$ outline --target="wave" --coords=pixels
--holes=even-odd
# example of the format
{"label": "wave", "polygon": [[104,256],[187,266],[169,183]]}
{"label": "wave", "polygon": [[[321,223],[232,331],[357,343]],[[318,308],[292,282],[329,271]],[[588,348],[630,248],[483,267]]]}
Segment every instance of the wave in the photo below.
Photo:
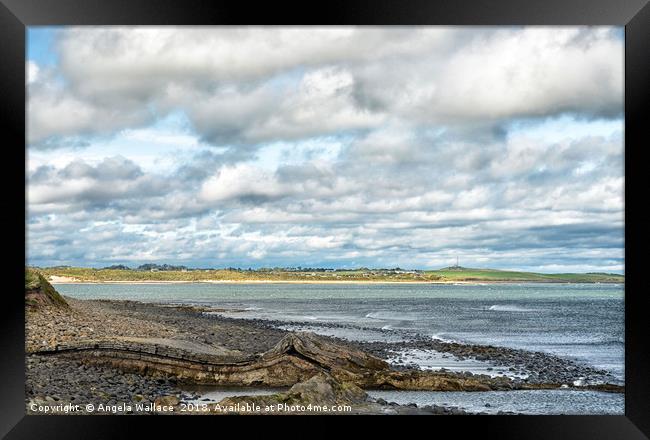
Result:
{"label": "wave", "polygon": [[380,320],[396,320],[400,319],[399,317],[389,312],[386,312],[379,311],[375,312],[370,312],[365,315],[365,318]]}
{"label": "wave", "polygon": [[431,336],[432,339],[441,341],[442,342],[448,342],[446,343],[454,342],[458,342],[455,340],[447,337],[443,337],[444,333],[438,333]]}
{"label": "wave", "polygon": [[575,344],[580,345],[597,345],[620,344],[625,344],[625,340],[624,337],[603,337],[599,338],[595,338],[595,340],[580,342],[579,341]]}
{"label": "wave", "polygon": [[607,339],[603,340],[603,343],[614,343],[625,344],[625,339],[622,337],[618,337],[620,338],[615,338]]}
{"label": "wave", "polygon": [[379,311],[375,312],[366,313],[365,318],[380,320],[399,321],[417,321],[421,319],[416,316],[409,316],[405,314],[395,314],[394,312]]}
{"label": "wave", "polygon": [[516,306],[504,305],[493,305],[488,308],[488,310],[495,311],[517,312],[531,312],[535,311],[534,309],[530,309]]}
{"label": "wave", "polygon": [[548,345],[567,346],[585,346],[600,345],[619,344],[624,345],[625,341],[623,337],[602,337],[604,338],[585,339],[581,340],[579,337],[571,341],[563,342],[552,342]]}

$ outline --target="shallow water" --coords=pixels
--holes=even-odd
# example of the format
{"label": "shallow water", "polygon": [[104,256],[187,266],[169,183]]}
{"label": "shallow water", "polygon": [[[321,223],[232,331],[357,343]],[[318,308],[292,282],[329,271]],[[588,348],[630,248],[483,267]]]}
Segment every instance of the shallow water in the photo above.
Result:
{"label": "shallow water", "polygon": [[448,353],[442,353],[432,350],[411,349],[413,350],[407,350],[395,351],[393,355],[386,360],[390,363],[396,364],[398,359],[404,364],[416,364],[423,370],[446,370],[454,372],[470,372],[474,374],[481,374],[493,377],[505,376],[513,378],[525,378],[529,375],[507,371],[509,367],[498,366],[488,361],[481,361],[470,358],[460,359]]}
{"label": "shallow water", "polygon": [[[617,379],[624,380],[624,290],[621,284],[549,284],[534,283],[469,285],[423,284],[224,284],[189,283],[179,284],[56,284],[62,294],[80,298],[134,299],[142,301],[205,305],[234,310],[226,316],[306,323],[300,327],[321,333],[358,340],[402,340],[409,332],[441,339],[468,343],[487,344],[546,352],[582,361],[592,366],[610,371]],[[341,327],[326,327],[333,324]]]}

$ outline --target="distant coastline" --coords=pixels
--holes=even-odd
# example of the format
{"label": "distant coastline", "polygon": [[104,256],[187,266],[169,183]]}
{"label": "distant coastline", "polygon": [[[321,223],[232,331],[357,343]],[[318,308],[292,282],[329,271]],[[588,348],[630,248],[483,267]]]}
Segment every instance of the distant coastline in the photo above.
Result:
{"label": "distant coastline", "polygon": [[329,271],[261,270],[233,270],[225,269],[203,270],[179,270],[155,271],[76,268],[39,268],[38,270],[53,284],[80,283],[167,284],[190,283],[223,284],[467,284],[530,283],[625,283],[624,275],[598,273],[576,274],[572,273],[554,274],[546,274],[526,272],[503,271],[487,269],[450,268],[427,271],[412,271],[397,269],[369,269]]}
{"label": "distant coastline", "polygon": [[[535,281],[455,281],[450,280],[434,281],[411,281],[407,280],[401,281],[361,280],[275,280],[271,279],[267,280],[193,280],[163,280],[159,281],[153,280],[112,280],[92,281],[63,277],[52,277],[47,279],[53,284],[149,284],[153,285],[162,284],[419,284],[450,284],[454,285],[461,284],[473,285],[488,284],[500,284],[530,282],[537,282]],[[546,281],[549,283],[563,283],[560,281]]]}

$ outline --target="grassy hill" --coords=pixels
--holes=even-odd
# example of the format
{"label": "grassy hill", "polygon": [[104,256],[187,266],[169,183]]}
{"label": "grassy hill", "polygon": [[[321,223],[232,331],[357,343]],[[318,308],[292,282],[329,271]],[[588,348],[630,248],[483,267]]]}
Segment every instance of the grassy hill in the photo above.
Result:
{"label": "grassy hill", "polygon": [[28,307],[36,307],[40,305],[50,304],[64,307],[68,307],[67,303],[64,299],[43,276],[39,272],[29,268],[26,268],[25,273],[25,302]]}
{"label": "grassy hill", "polygon": [[79,281],[96,282],[125,281],[182,281],[187,282],[210,281],[336,281],[436,282],[447,281],[486,282],[559,282],[586,283],[624,283],[624,276],[616,274],[593,273],[581,274],[570,273],[548,274],[527,272],[505,271],[491,269],[447,268],[438,270],[416,271],[397,269],[318,270],[287,270],[283,269],[235,270],[230,269],[149,271],[126,269],[100,269],[68,267],[38,269],[46,277],[69,277]]}
{"label": "grassy hill", "polygon": [[548,274],[529,272],[505,271],[490,269],[482,269],[462,268],[457,269],[455,268],[449,268],[431,271],[427,271],[427,273],[435,274],[447,280],[462,281],[510,281],[533,282],[566,282],[579,283],[584,282],[588,283],[592,282],[611,283],[620,283],[624,282],[624,276],[616,274],[594,273],[587,273],[583,274],[575,273],[566,273]]}

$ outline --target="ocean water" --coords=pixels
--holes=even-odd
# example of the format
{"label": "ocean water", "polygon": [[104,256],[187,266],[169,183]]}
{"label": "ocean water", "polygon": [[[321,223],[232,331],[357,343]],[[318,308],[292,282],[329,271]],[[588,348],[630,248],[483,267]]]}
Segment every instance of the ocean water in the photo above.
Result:
{"label": "ocean water", "polygon": [[[282,322],[286,328],[308,330],[355,340],[374,340],[399,341],[417,335],[451,341],[493,345],[551,353],[609,371],[619,381],[624,381],[624,286],[620,284],[565,284],[519,283],[474,285],[459,284],[228,284],[189,283],[185,284],[56,284],[62,294],[77,298],[110,299],[128,299],[149,302],[211,306],[228,310],[224,315],[233,317],[267,319]],[[413,351],[400,354],[424,368],[444,367],[484,373],[487,366],[469,360],[463,365],[435,353]],[[622,412],[622,399],[601,393],[580,394],[580,398],[596,400],[593,405],[583,405],[585,413]],[[557,413],[570,410],[570,400],[562,397],[573,395],[541,391],[534,397],[547,396],[539,406],[546,412],[548,404]],[[411,400],[417,395],[426,400],[431,393],[409,394]],[[603,408],[597,400],[601,397],[609,402]],[[477,393],[460,393],[471,400]],[[522,394],[518,401],[525,401],[527,394]],[[532,414],[539,410],[527,408]]]}

